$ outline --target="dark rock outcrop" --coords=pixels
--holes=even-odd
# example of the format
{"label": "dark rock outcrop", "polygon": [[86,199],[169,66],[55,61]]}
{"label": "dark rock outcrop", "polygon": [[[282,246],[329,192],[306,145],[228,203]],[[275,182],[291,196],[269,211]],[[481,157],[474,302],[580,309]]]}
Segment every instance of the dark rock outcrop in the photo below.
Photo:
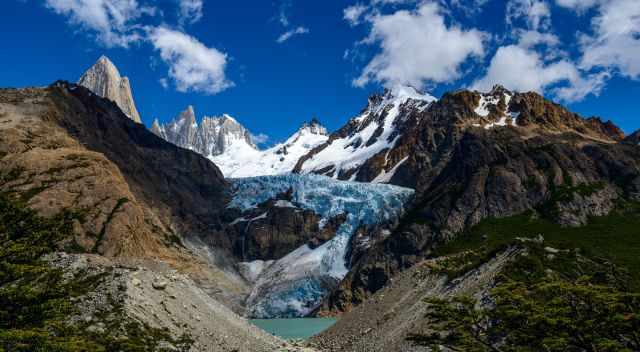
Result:
{"label": "dark rock outcrop", "polygon": [[330,219],[324,226],[320,226],[321,217],[310,210],[297,207],[291,200],[290,193],[284,193],[254,208],[241,214],[235,209],[230,209],[226,215],[228,225],[225,230],[234,240],[233,247],[234,255],[241,261],[266,260],[277,260],[303,245],[315,248],[332,239],[340,226],[346,219],[345,215],[340,216]]}
{"label": "dark rock outcrop", "polygon": [[177,147],[156,136],[145,128],[127,119],[123,119],[121,111],[112,102],[98,97],[85,88],[60,82],[50,87],[47,92],[53,104],[50,120],[65,130],[87,149],[102,154],[119,168],[136,198],[145,201],[175,233],[200,236],[217,245],[230,248],[230,241],[221,233],[215,231],[222,229],[219,214],[224,208],[228,200],[229,187],[218,168],[210,161],[194,152]]}

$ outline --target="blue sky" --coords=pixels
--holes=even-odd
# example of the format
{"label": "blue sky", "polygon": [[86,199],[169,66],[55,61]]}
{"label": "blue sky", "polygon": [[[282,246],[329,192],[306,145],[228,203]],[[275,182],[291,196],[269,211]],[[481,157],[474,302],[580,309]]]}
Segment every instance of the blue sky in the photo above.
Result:
{"label": "blue sky", "polygon": [[585,116],[597,115],[614,121],[627,132],[640,128],[638,114],[640,91],[640,0],[367,0],[345,1],[261,0],[246,1],[180,0],[5,0],[0,15],[0,41],[5,55],[0,56],[1,86],[44,86],[59,78],[74,81],[102,54],[107,55],[132,82],[134,97],[144,123],[150,125],[154,117],[166,122],[191,103],[199,117],[229,113],[255,133],[268,135],[270,144],[284,139],[304,121],[317,116],[331,131],[338,128],[363,108],[370,93],[408,83],[439,97],[447,90],[469,87],[485,90],[497,82],[516,90],[535,90]]}

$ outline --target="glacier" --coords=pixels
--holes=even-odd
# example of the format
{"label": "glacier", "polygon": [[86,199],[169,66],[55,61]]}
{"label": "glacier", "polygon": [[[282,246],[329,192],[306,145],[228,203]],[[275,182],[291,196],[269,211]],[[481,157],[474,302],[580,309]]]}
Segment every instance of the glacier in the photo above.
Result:
{"label": "glacier", "polygon": [[233,197],[228,207],[243,210],[248,210],[291,189],[292,193],[291,204],[298,208],[312,210],[321,217],[321,225],[335,216],[346,214],[346,220],[338,229],[334,237],[329,241],[314,249],[304,245],[262,269],[257,277],[252,291],[247,301],[247,316],[255,318],[298,317],[307,315],[318,306],[329,291],[334,288],[346,275],[348,271],[346,255],[351,237],[360,226],[393,225],[403,213],[405,204],[412,198],[414,190],[391,185],[362,183],[335,180],[325,176],[313,175],[286,174],[282,175],[232,179]]}

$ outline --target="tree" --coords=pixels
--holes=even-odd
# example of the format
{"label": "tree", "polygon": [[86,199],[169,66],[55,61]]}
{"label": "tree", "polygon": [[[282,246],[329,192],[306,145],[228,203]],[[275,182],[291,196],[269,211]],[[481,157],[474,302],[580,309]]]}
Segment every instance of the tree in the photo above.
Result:
{"label": "tree", "polygon": [[475,301],[468,297],[456,297],[450,300],[428,299],[430,309],[426,317],[432,322],[433,332],[429,334],[414,335],[409,338],[419,345],[429,346],[437,351],[445,348],[455,351],[492,351],[496,352],[557,351],[590,351],[597,352],[620,351],[640,351],[640,294],[625,291],[616,285],[604,283],[597,275],[579,277],[571,281],[560,275],[540,275],[537,269],[524,276],[519,272],[512,272],[501,277],[490,295],[494,301],[493,307],[478,308]]}

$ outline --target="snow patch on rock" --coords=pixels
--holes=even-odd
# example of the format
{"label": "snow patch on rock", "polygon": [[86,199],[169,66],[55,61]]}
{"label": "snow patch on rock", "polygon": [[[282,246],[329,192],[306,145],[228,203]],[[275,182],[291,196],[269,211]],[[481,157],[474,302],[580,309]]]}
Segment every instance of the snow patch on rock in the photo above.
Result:
{"label": "snow patch on rock", "polygon": [[[391,150],[400,136],[395,126],[407,117],[402,113],[402,108],[411,104],[413,108],[421,111],[427,108],[436,99],[430,95],[421,93],[410,87],[397,87],[378,100],[373,99],[363,113],[351,119],[348,125],[352,126],[352,133],[343,137],[333,138],[326,147],[303,162],[300,166],[301,173],[306,174],[322,171],[321,174],[331,174],[333,178],[338,178],[341,172],[352,170],[362,165],[370,158],[384,150]],[[355,180],[356,173],[350,177]]]}

